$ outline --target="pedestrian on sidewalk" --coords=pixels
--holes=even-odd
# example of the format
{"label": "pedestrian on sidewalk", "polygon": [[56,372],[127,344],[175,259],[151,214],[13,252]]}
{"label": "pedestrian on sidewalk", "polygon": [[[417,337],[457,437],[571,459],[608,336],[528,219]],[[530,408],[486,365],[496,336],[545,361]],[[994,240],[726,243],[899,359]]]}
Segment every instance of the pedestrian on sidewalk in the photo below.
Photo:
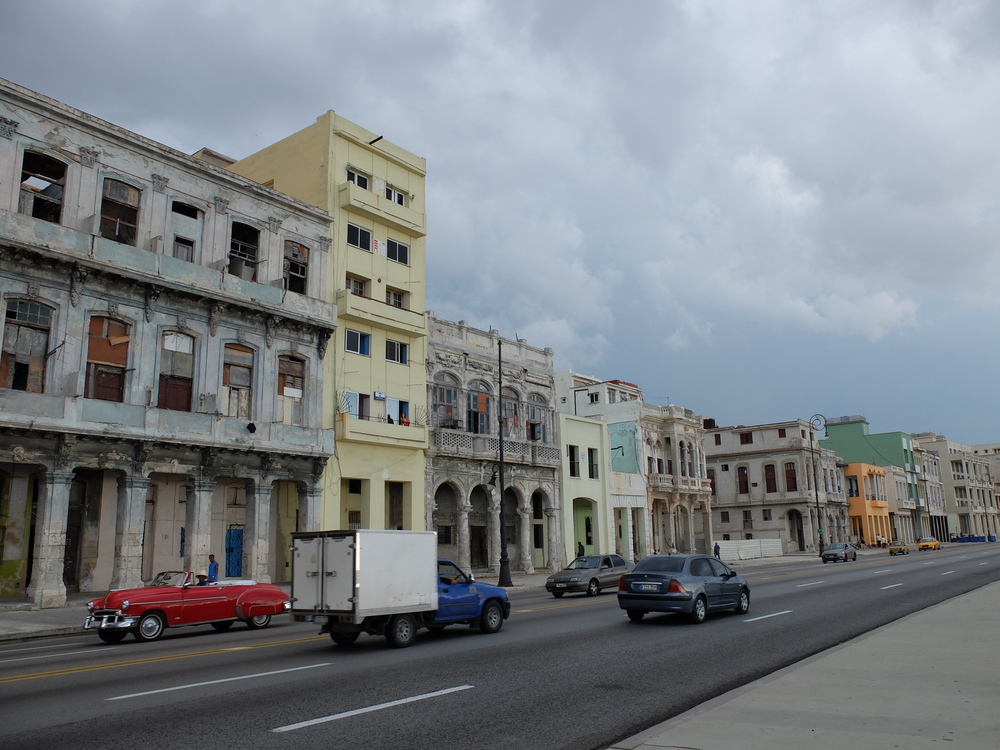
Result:
{"label": "pedestrian on sidewalk", "polygon": [[209,554],[209,563],[207,577],[208,583],[217,582],[218,580],[218,564],[216,561],[214,554]]}
{"label": "pedestrian on sidewalk", "polygon": [[716,542],[714,546],[714,556],[719,559],[721,559],[721,548],[718,542]]}

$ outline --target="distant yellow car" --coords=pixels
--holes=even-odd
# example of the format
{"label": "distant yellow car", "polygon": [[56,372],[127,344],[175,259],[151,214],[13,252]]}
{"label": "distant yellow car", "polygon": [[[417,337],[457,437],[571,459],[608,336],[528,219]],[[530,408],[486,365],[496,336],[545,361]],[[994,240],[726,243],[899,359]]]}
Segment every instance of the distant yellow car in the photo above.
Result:
{"label": "distant yellow car", "polygon": [[941,550],[941,545],[939,541],[932,537],[923,537],[918,540],[918,551],[931,550]]}
{"label": "distant yellow car", "polygon": [[889,554],[893,556],[897,554],[908,554],[909,550],[908,545],[900,541],[895,541],[890,544],[889,549]]}

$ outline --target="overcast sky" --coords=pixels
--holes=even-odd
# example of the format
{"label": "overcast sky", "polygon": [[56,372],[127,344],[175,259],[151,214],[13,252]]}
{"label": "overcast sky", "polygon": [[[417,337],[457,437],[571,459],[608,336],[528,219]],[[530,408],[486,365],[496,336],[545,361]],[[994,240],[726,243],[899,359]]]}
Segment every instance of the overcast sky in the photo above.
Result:
{"label": "overcast sky", "polygon": [[997,394],[1000,260],[1000,3],[948,1],[749,2],[368,0],[353,2],[7,0],[0,29],[0,76],[188,153],[206,145],[238,159],[302,128],[330,109],[428,160],[428,307],[438,315],[554,349],[557,368],[638,383],[651,403],[680,405],[729,425],[864,413],[874,431],[934,431],[966,443],[1000,441]]}

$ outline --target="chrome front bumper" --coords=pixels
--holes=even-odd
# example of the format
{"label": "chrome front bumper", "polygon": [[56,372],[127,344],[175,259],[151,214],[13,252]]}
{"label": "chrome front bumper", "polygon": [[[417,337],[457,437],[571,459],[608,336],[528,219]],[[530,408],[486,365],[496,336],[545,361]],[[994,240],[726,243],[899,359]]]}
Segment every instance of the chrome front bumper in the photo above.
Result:
{"label": "chrome front bumper", "polygon": [[119,614],[99,614],[97,615],[90,615],[85,619],[84,630],[93,628],[102,629],[131,629],[137,626],[139,618],[126,616]]}

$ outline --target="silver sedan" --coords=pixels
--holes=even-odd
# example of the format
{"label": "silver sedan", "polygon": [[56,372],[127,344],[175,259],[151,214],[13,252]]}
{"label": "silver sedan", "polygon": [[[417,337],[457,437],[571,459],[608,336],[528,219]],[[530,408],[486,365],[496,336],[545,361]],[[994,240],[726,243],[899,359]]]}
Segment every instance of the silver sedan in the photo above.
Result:
{"label": "silver sedan", "polygon": [[568,592],[582,592],[593,597],[608,588],[616,589],[621,576],[632,570],[633,564],[616,554],[582,556],[575,559],[564,570],[549,577],[546,582],[546,590],[557,598]]}

